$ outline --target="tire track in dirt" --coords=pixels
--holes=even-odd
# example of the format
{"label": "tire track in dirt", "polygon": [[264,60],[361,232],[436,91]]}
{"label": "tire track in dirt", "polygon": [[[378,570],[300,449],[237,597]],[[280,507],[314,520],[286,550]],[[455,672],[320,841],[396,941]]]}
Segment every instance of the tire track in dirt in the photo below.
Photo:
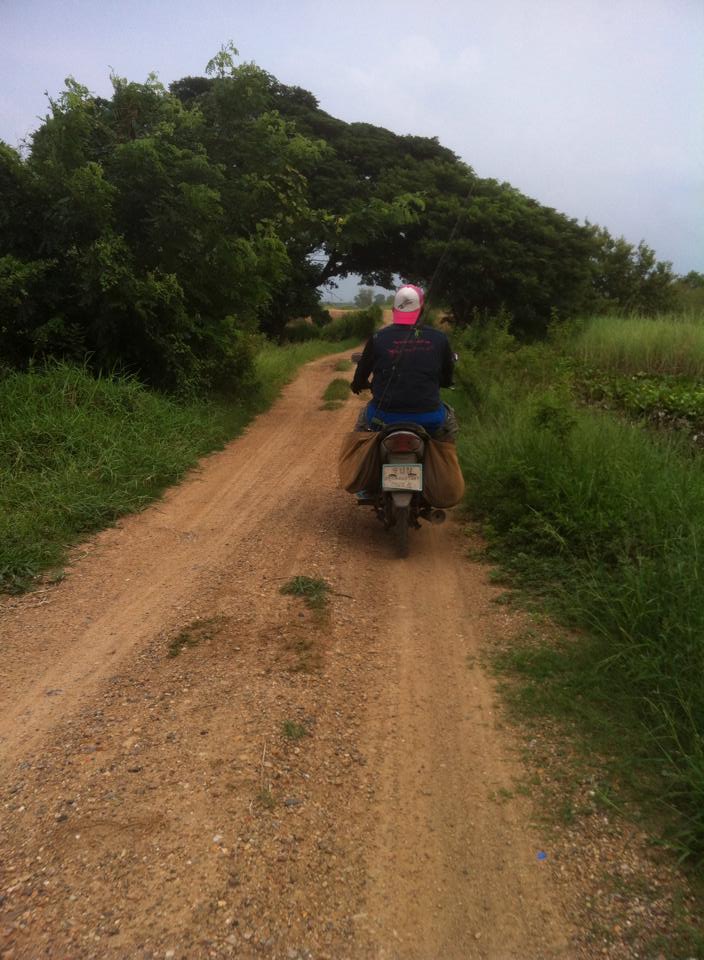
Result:
{"label": "tire track in dirt", "polygon": [[517,802],[512,793],[522,773],[510,741],[498,722],[493,688],[480,665],[482,619],[489,617],[492,592],[463,557],[458,534],[429,528],[408,564],[393,564],[387,574],[395,584],[394,596],[386,607],[386,628],[392,660],[382,719],[375,732],[383,758],[383,794],[377,831],[377,860],[369,895],[369,919],[381,930],[396,930],[397,945],[385,955],[412,958],[441,957],[452,960],[470,957],[508,958],[569,956],[568,945],[544,862],[537,859],[538,835],[530,825],[530,804]]}
{"label": "tire track in dirt", "polygon": [[[333,375],[337,358],[310,363],[270,412],[158,503],[84,545],[63,583],[23,598],[2,600],[1,761],[0,957],[9,958],[251,957],[404,960],[577,957],[549,865],[535,859],[540,842],[528,801],[496,802],[521,773],[510,739],[496,718],[492,685],[477,662],[484,633],[501,616],[482,568],[464,559],[462,536],[454,524],[412,532],[410,560],[399,561],[378,522],[336,488],[336,456],[340,435],[354,420],[352,403],[337,412],[319,411],[321,393]],[[300,573],[327,578],[334,590],[329,612],[319,615],[278,591],[283,580]],[[169,658],[168,646],[184,630],[198,645]]]}

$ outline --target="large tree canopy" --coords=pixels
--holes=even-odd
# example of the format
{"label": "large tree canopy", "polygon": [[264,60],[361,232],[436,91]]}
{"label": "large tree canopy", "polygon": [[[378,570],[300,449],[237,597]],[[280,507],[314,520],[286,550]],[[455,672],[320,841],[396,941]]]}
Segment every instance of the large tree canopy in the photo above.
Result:
{"label": "large tree canopy", "polygon": [[[310,205],[317,213],[308,231],[299,233],[288,249],[292,262],[299,262],[299,279],[320,284],[355,272],[366,282],[390,286],[395,274],[430,288],[433,301],[446,307],[457,322],[469,322],[475,317],[502,309],[511,313],[517,332],[540,333],[553,315],[566,317],[587,309],[618,308],[650,311],[671,306],[673,275],[669,264],[656,261],[653,252],[643,244],[635,248],[622,239],[614,240],[605,229],[582,224],[523,195],[509,184],[477,177],[472,169],[436,139],[396,134],[371,124],[342,122],[321,110],[315,96],[301,88],[283,85],[267,74],[261,73],[267,104],[306,137],[324,145],[307,174]],[[207,103],[218,87],[203,78],[187,78],[172,85],[172,90],[187,106]],[[285,318],[272,316],[273,329]],[[318,269],[309,269],[314,256]]]}
{"label": "large tree canopy", "polygon": [[658,309],[672,291],[672,272],[643,244],[637,248],[531,200],[509,185],[482,178],[436,139],[397,134],[369,124],[344,122],[323,112],[311,92],[284,85],[253,64],[233,65],[234,47],[223,48],[209,66],[212,77],[184,77],[166,90],[153,75],[140,84],[113,75],[111,99],[97,97],[70,78],[34,136],[26,159],[0,142],[0,360],[16,366],[53,355],[86,360],[96,369],[127,368],[160,388],[178,391],[242,388],[250,369],[252,335],[258,331],[276,335],[291,317],[319,312],[320,285],[356,272],[368,283],[390,285],[395,274],[430,288],[432,299],[461,323],[503,308],[512,314],[517,331],[539,332],[554,313],[566,316],[601,303],[618,308]]}

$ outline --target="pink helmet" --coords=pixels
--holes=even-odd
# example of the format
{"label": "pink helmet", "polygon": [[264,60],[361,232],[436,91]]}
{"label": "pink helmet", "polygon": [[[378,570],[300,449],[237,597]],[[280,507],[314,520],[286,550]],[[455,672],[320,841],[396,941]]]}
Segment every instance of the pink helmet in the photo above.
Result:
{"label": "pink helmet", "polygon": [[412,325],[415,324],[421,312],[424,302],[424,292],[420,287],[408,284],[401,287],[397,290],[394,298],[393,309],[393,323],[398,324]]}

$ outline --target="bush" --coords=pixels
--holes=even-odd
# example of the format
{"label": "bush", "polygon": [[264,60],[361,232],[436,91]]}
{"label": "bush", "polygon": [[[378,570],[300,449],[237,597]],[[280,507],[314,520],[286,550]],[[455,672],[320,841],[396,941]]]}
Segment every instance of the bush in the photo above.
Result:
{"label": "bush", "polygon": [[290,321],[284,329],[284,340],[291,343],[299,343],[319,339],[331,342],[338,342],[349,339],[357,341],[366,340],[376,329],[380,325],[383,315],[381,308],[375,305],[363,310],[350,311],[334,319],[330,319],[330,315],[326,312],[329,321],[320,325],[301,319]]}
{"label": "bush", "polygon": [[284,329],[283,334],[283,338],[285,342],[294,343],[301,343],[313,340],[319,340],[321,337],[321,331],[319,327],[303,319],[298,319],[288,323]]}
{"label": "bush", "polygon": [[331,341],[340,341],[348,339],[354,339],[359,341],[368,339],[381,323],[383,316],[381,307],[373,305],[363,310],[351,311],[333,320],[320,329],[320,334],[323,339]]}

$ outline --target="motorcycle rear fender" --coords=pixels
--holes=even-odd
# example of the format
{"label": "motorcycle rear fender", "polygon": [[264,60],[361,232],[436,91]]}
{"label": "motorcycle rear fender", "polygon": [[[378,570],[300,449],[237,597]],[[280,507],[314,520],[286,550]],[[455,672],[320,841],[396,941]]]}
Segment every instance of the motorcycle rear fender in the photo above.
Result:
{"label": "motorcycle rear fender", "polygon": [[413,492],[407,492],[395,491],[390,494],[394,504],[398,508],[404,508],[409,506],[413,496]]}

